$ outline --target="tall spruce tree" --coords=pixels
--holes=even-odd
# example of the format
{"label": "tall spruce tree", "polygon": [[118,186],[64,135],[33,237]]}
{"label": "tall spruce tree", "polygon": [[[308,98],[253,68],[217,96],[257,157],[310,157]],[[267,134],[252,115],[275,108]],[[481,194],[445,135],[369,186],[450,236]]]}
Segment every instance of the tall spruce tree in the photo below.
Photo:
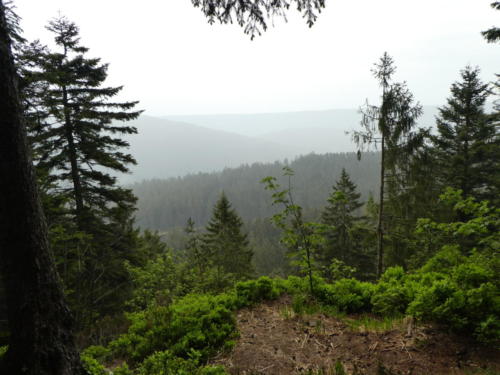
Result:
{"label": "tall spruce tree", "polygon": [[382,273],[384,266],[384,235],[388,229],[386,220],[385,201],[387,194],[386,190],[394,191],[399,184],[398,189],[404,188],[401,184],[407,174],[407,170],[411,156],[419,146],[423,144],[425,132],[421,130],[415,130],[416,120],[422,113],[422,107],[417,102],[415,105],[413,96],[404,83],[393,83],[392,79],[396,69],[393,59],[385,52],[373,70],[373,74],[378,81],[382,89],[381,102],[380,106],[368,105],[361,111],[363,116],[361,124],[364,130],[353,132],[353,139],[360,149],[359,156],[365,145],[379,145],[381,154],[380,171],[380,182],[377,233],[377,273],[379,277]]}
{"label": "tall spruce tree", "polygon": [[447,105],[440,108],[437,120],[438,134],[432,137],[435,155],[435,161],[439,167],[439,180],[442,187],[447,186],[462,190],[465,197],[474,197],[481,200],[488,199],[497,203],[500,190],[500,181],[498,175],[500,168],[500,140],[498,130],[495,125],[495,117],[485,113],[485,103],[490,94],[489,85],[480,81],[480,69],[468,66],[460,72],[461,80],[452,84],[450,97],[447,101]]}
{"label": "tall spruce tree", "polygon": [[107,171],[128,172],[128,165],[135,164],[134,158],[121,150],[129,145],[119,135],[136,133],[136,128],[119,123],[137,118],[141,112],[132,110],[138,102],[117,102],[110,100],[119,93],[122,87],[103,87],[107,74],[108,65],[100,63],[100,59],[85,57],[89,49],[80,45],[78,26],[63,17],[51,20],[47,29],[55,34],[55,42],[61,51],[53,52],[33,43],[24,56],[28,69],[24,70],[28,88],[39,86],[38,93],[27,98],[28,104],[33,97],[37,100],[37,105],[29,107],[30,119],[36,113],[36,122],[32,122],[33,147],[37,160],[37,169],[49,171],[52,181],[58,183],[58,193],[69,197],[72,203],[76,220],[81,230],[88,230],[90,226],[120,214],[117,209],[132,210],[136,201],[129,190],[116,186],[116,178]]}
{"label": "tall spruce tree", "polygon": [[131,191],[117,185],[115,177],[110,172],[128,172],[128,165],[136,163],[133,157],[122,150],[129,145],[119,136],[136,133],[136,129],[122,123],[138,117],[141,112],[133,110],[137,102],[120,103],[112,100],[123,87],[104,87],[108,65],[100,63],[100,58],[86,58],[88,49],[80,45],[77,26],[62,16],[50,22],[48,29],[55,34],[55,42],[60,51],[54,52],[37,42],[32,43],[21,49],[18,59],[25,116],[30,130],[30,139],[45,210],[48,216],[51,229],[51,241],[78,323],[82,326],[90,325],[97,316],[119,310],[126,299],[130,286],[129,274],[124,265],[124,260],[130,261],[132,265],[140,263],[142,258],[138,251],[138,232],[134,230],[132,217],[136,200]]}
{"label": "tall spruce tree", "polygon": [[328,203],[321,215],[321,222],[331,228],[325,234],[325,244],[322,248],[319,255],[320,261],[325,267],[329,267],[333,259],[337,259],[351,266],[356,266],[359,258],[359,248],[360,242],[355,233],[355,226],[362,218],[355,213],[364,205],[359,200],[361,195],[357,191],[356,185],[351,180],[343,167],[340,178],[333,187],[332,191],[328,199]]}
{"label": "tall spruce tree", "polygon": [[225,194],[223,192],[214,206],[212,216],[206,227],[206,232],[203,236],[201,245],[206,257],[211,260],[211,264],[215,268],[216,286],[220,289],[226,286],[228,281],[241,280],[250,277],[253,272],[252,260],[253,252],[249,245],[248,239],[246,234],[242,232],[243,222],[231,205]]}

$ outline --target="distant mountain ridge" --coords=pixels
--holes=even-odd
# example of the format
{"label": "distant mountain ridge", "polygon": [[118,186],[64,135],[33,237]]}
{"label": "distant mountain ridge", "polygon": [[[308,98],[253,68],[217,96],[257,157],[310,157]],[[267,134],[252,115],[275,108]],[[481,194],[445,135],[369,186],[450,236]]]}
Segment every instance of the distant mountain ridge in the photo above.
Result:
{"label": "distant mountain ridge", "polygon": [[120,182],[125,183],[131,183],[145,179],[183,176],[190,173],[209,172],[237,166],[248,163],[273,161],[293,157],[300,154],[300,150],[293,147],[280,144],[267,140],[252,138],[233,133],[210,129],[201,126],[180,122],[176,122],[144,115],[129,124],[138,128],[138,134],[130,135],[125,138],[130,144],[129,152],[136,158],[138,165],[131,168],[132,174],[120,176]]}
{"label": "distant mountain ridge", "polygon": [[[194,116],[170,116],[166,118],[153,117],[144,115],[130,124],[137,127],[139,134],[126,137],[131,146],[129,152],[136,158],[138,165],[131,168],[132,174],[119,176],[123,184],[138,182],[144,179],[177,177],[200,172],[211,172],[254,162],[268,162],[281,161],[312,153],[356,152],[356,146],[347,132],[359,129],[361,116],[357,109],[337,109],[324,111],[311,111],[259,114],[237,114]],[[438,107],[426,106],[419,122],[420,126],[433,126]]]}
{"label": "distant mountain ridge", "polygon": [[[356,151],[356,145],[352,142],[350,133],[354,130],[359,130],[362,116],[358,109],[334,109],[330,110],[289,112],[277,113],[249,114],[192,115],[188,116],[165,116],[164,118],[177,121],[184,121],[216,130],[228,131],[262,140],[274,142],[298,150],[298,154],[338,152],[351,152]],[[424,113],[419,120],[419,126],[426,127],[433,127],[438,110],[437,106],[423,106]]]}

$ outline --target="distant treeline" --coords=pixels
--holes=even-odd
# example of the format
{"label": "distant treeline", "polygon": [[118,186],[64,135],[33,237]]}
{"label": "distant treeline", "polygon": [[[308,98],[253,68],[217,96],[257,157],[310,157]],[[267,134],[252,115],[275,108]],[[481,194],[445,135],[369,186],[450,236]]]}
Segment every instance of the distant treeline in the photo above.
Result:
{"label": "distant treeline", "polygon": [[339,178],[342,168],[346,169],[362,196],[362,200],[366,200],[369,194],[378,190],[378,174],[379,152],[363,153],[362,159],[358,160],[356,153],[346,153],[312,154],[301,156],[290,162],[257,163],[224,170],[220,172],[199,174],[176,178],[147,180],[132,186],[133,192],[138,198],[138,210],[136,216],[136,224],[142,229],[147,229],[164,231],[172,228],[185,226],[188,217],[194,220],[196,226],[203,226],[209,221],[213,206],[219,197],[221,192],[225,192],[234,207],[246,223],[255,219],[270,217],[275,211],[272,205],[271,193],[265,190],[260,181],[267,176],[276,176],[283,186],[287,186],[288,180],[282,177],[282,169],[286,164],[296,172],[291,184],[297,203],[308,210],[320,209],[324,207],[333,184]]}

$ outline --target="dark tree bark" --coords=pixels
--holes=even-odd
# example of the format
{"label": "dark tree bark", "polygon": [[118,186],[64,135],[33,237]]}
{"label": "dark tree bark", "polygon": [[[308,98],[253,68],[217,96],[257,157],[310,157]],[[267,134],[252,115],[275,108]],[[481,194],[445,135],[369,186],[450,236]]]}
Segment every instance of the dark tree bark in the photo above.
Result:
{"label": "dark tree bark", "polygon": [[0,270],[5,284],[10,336],[9,349],[0,365],[0,373],[12,375],[72,375],[82,373],[79,356],[75,346],[72,331],[72,319],[64,298],[61,286],[48,245],[46,225],[40,203],[28,149],[17,88],[17,82],[2,0],[0,0]]}

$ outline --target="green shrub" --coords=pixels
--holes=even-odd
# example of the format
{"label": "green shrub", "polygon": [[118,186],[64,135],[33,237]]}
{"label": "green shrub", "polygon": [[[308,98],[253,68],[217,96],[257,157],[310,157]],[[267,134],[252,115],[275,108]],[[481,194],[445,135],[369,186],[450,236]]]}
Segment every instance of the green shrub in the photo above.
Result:
{"label": "green shrub", "polygon": [[111,352],[108,348],[101,346],[90,346],[83,350],[81,354],[83,356],[91,357],[102,363],[106,361],[109,357],[111,353]]}
{"label": "green shrub", "polygon": [[[440,273],[425,273],[424,270],[436,268],[432,267],[423,267],[417,277],[420,277],[420,283],[414,299],[409,305],[407,312],[423,320],[433,321],[445,326],[454,331],[473,334],[476,339],[484,342],[500,340],[500,331],[498,317],[500,313],[500,302],[497,263],[497,259],[474,254],[472,256],[460,258],[461,262],[448,263],[448,268],[442,268]],[[449,249],[445,249],[430,260],[429,264],[439,263],[443,256],[449,253]],[[433,280],[430,275],[434,276]]]}
{"label": "green shrub", "polygon": [[229,375],[222,366],[208,366],[201,368],[199,371],[199,375]]}
{"label": "green shrub", "polygon": [[462,255],[458,246],[450,246],[445,246],[431,258],[427,261],[423,267],[418,271],[422,273],[434,272],[443,273],[447,273],[452,270],[452,268],[461,264],[468,258]]}
{"label": "green shrub", "polygon": [[473,334],[479,341],[487,343],[492,342],[498,342],[500,339],[500,320],[497,315],[489,315],[478,324],[477,324]]}
{"label": "green shrub", "polygon": [[236,293],[237,298],[239,307],[248,306],[261,301],[266,300],[270,300],[274,299],[278,297],[280,293],[279,289],[275,287],[274,282],[271,278],[267,277],[262,277],[256,280],[251,280],[237,283],[235,287]]}
{"label": "green shrub", "polygon": [[134,372],[128,367],[127,363],[123,363],[122,365],[118,367],[113,369],[112,375],[134,375]]}
{"label": "green shrub", "polygon": [[337,307],[339,311],[350,313],[354,313],[371,311],[371,299],[374,289],[373,283],[361,282],[355,279],[342,279],[332,284],[322,284],[317,286],[317,296],[320,302],[327,305],[331,305]]}
{"label": "green shrub", "polygon": [[123,356],[137,363],[155,352],[162,352],[168,349],[174,356],[185,358],[194,350],[199,352],[202,359],[206,359],[224,345],[225,341],[235,336],[235,322],[232,311],[236,304],[234,296],[224,294],[219,296],[201,295],[189,295],[184,297],[168,307],[151,307],[143,312],[130,314],[131,325],[128,332],[109,344],[110,348],[116,355]]}
{"label": "green shrub", "polygon": [[101,364],[94,358],[88,355],[81,354],[81,358],[82,364],[84,368],[84,369],[88,375],[107,375],[108,373],[102,364]]}
{"label": "green shrub", "polygon": [[214,367],[210,366],[204,367],[200,367],[200,357],[198,352],[191,352],[191,357],[187,359],[183,358],[177,357],[167,350],[168,351],[157,352],[146,358],[138,370],[138,375],[223,375],[227,374],[221,366]]}
{"label": "green shrub", "polygon": [[156,352],[144,360],[138,371],[138,375],[190,375],[195,373],[198,368],[198,359],[185,359],[174,356],[169,350],[166,351]]}
{"label": "green shrub", "polygon": [[373,312],[384,315],[394,316],[404,314],[409,304],[414,297],[413,286],[402,267],[391,267],[384,273],[379,281],[374,288],[373,294],[371,298],[371,302],[373,306]]}
{"label": "green shrub", "polygon": [[291,294],[294,295],[308,290],[308,281],[304,278],[299,277],[295,276],[290,276],[285,280],[283,282],[283,286],[286,291]]}
{"label": "green shrub", "polygon": [[[152,358],[143,366],[161,366],[157,363],[166,361],[170,363],[168,368],[175,368],[179,362],[179,368],[188,368],[193,351],[197,353],[199,359],[203,361],[220,349],[229,350],[235,345],[231,339],[237,336],[233,311],[240,307],[252,305],[263,300],[276,299],[285,289],[283,281],[276,281],[266,277],[258,279],[237,283],[234,292],[215,295],[190,294],[180,299],[168,306],[151,305],[147,310],[126,315],[131,323],[127,333],[122,335],[108,345],[114,356],[125,358],[135,365],[139,364],[147,358]],[[96,346],[90,350],[95,358],[108,355]],[[207,369],[208,373],[216,374],[218,370]],[[162,353],[155,357],[152,353]]]}

